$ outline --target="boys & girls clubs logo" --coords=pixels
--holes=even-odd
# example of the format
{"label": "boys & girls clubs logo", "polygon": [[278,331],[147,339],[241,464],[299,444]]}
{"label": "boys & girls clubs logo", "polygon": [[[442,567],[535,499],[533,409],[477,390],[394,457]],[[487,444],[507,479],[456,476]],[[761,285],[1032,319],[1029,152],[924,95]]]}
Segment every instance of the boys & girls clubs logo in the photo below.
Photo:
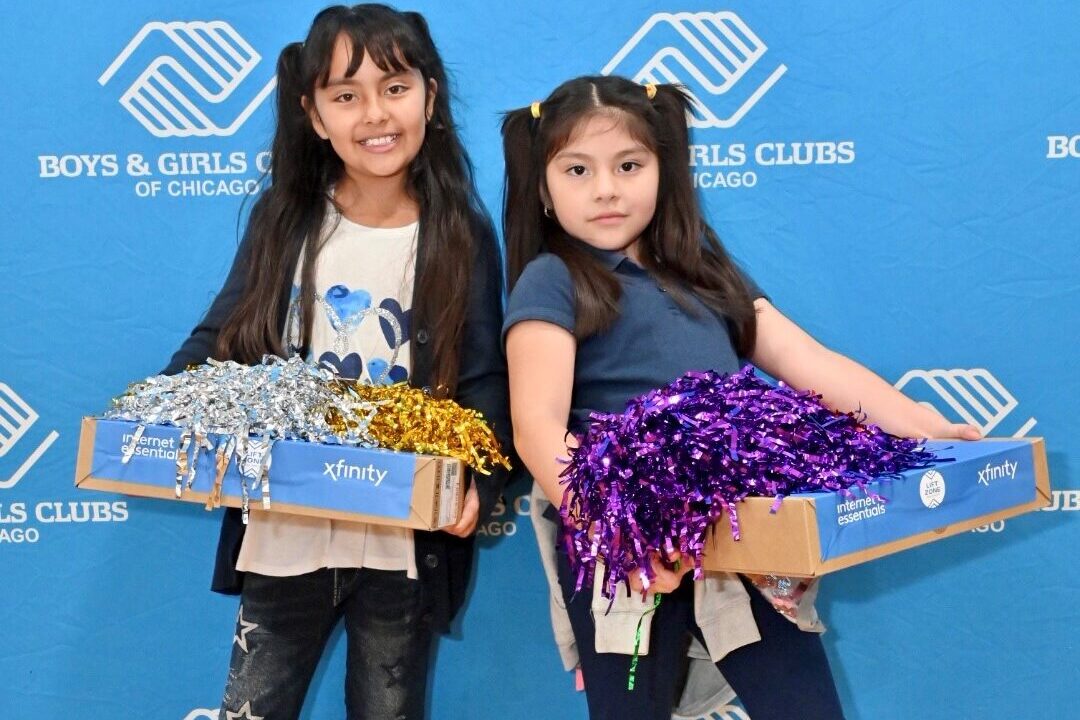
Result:
{"label": "boys & girls clubs logo", "polygon": [[55,429],[42,429],[38,412],[8,384],[0,381],[0,547],[33,545],[39,542],[44,531],[59,524],[82,523],[124,522],[128,519],[127,501],[90,500],[80,501],[45,499],[31,495],[32,500],[27,500],[27,483],[33,469],[60,436]]}
{"label": "boys & girls clubs logo", "polygon": [[[119,106],[133,120],[131,145],[143,137],[136,127],[157,140],[228,138],[234,136],[277,87],[272,62],[264,62],[262,57],[228,22],[218,21],[150,22],[138,30],[103,70],[97,81],[107,96],[116,98]],[[130,178],[132,191],[141,198],[171,197],[178,198],[247,195],[257,190],[259,177],[269,169],[270,152],[247,149],[219,150],[201,149],[190,142],[162,152],[148,151],[84,153],[69,149],[38,156],[38,178],[60,181],[121,177]]]}

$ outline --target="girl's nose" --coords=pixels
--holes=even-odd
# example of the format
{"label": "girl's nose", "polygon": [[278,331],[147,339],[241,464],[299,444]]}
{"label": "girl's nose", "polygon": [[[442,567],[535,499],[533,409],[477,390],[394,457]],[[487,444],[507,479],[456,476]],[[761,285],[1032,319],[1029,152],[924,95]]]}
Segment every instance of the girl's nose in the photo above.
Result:
{"label": "girl's nose", "polygon": [[388,114],[380,99],[372,99],[365,103],[363,107],[363,114],[362,119],[365,124],[376,125],[385,122],[388,118]]}
{"label": "girl's nose", "polygon": [[609,200],[617,197],[617,187],[610,173],[602,172],[596,174],[594,185],[595,200]]}

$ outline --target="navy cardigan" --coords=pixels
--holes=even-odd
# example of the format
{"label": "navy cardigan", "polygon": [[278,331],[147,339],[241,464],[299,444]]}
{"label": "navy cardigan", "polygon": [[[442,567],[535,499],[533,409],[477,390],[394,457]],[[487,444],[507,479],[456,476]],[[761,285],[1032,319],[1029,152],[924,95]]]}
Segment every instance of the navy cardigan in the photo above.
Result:
{"label": "navy cardigan", "polygon": [[[455,401],[466,407],[480,411],[492,426],[506,455],[512,456],[506,363],[500,340],[502,320],[502,276],[500,255],[490,222],[478,214],[473,219],[475,247]],[[436,630],[445,631],[464,601],[473,562],[474,538],[459,538],[443,532],[415,531],[416,567],[431,609],[431,620]],[[219,331],[244,291],[252,248],[247,232],[240,244],[227,279],[205,315],[172,358],[164,373],[174,374],[213,355]],[[229,508],[224,513],[211,590],[228,594],[239,594],[244,575],[235,568],[244,532],[239,509]],[[429,328],[413,326],[410,383],[422,387],[430,385],[432,362]],[[480,501],[480,523],[487,519],[499,498],[509,473],[498,467],[488,475],[470,473]],[[291,282],[281,288],[278,311],[280,327],[284,332]],[[292,257],[289,262],[294,270],[298,257]]]}

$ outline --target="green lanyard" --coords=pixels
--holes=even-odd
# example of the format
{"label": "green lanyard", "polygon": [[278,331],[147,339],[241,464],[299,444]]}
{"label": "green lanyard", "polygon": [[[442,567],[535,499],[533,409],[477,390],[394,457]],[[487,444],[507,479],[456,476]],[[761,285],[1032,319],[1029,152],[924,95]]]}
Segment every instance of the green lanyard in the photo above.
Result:
{"label": "green lanyard", "polygon": [[634,690],[636,679],[636,671],[639,659],[639,652],[643,622],[646,616],[655,611],[659,605],[662,599],[662,595],[656,592],[652,607],[647,610],[639,619],[636,629],[634,649],[629,671],[628,682],[628,690]]}
{"label": "green lanyard", "polygon": [[[636,628],[634,649],[629,671],[628,680],[628,690],[634,690],[636,681],[636,671],[639,660],[639,650],[641,641],[642,625],[646,616],[656,611],[661,602],[663,596],[659,593],[655,593],[653,605],[640,617]],[[674,569],[677,573],[680,568],[681,563],[677,560],[674,565]]]}

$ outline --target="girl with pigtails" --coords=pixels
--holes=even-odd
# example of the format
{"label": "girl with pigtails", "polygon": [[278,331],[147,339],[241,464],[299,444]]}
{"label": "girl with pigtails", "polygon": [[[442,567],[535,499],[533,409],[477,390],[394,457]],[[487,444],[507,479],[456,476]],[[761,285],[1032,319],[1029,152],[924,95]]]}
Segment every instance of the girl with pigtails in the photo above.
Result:
{"label": "girl with pigtails", "polygon": [[[277,124],[272,147],[271,182],[256,203],[227,280],[205,316],[172,359],[166,373],[215,357],[254,364],[266,354],[301,356],[314,363],[332,363],[344,376],[377,383],[407,382],[480,411],[509,450],[505,365],[500,348],[502,277],[494,230],[475,192],[469,163],[451,115],[448,78],[423,16],[378,5],[327,8],[316,16],[304,42],[286,46],[278,61]],[[252,510],[246,528],[237,510],[225,511],[213,589],[241,595],[221,718],[296,718],[331,631],[343,620],[347,642],[345,705],[349,719],[424,718],[428,668],[434,634],[445,631],[462,603],[471,573],[474,528],[496,505],[506,473],[494,469],[490,475],[472,474],[461,519],[446,531],[428,532]]]}
{"label": "girl with pigtails", "polygon": [[[503,332],[509,370],[511,410],[517,452],[550,505],[546,517],[557,524],[564,493],[559,478],[569,442],[585,429],[591,412],[620,413],[628,401],[691,371],[735,372],[746,360],[797,389],[812,388],[835,410],[865,412],[867,420],[898,436],[978,439],[975,427],[954,424],[910,400],[863,366],[822,346],[774,307],[758,284],[734,263],[701,214],[688,163],[688,96],[675,85],[639,85],[622,77],[580,77],[560,85],[548,98],[507,114],[503,126],[506,173],[504,224],[511,286]],[[555,532],[539,533],[557,579],[556,609],[566,608],[573,643],[564,643],[564,659],[576,649],[592,720],[669,719],[689,641],[695,637],[737,694],[753,720],[834,720],[844,716],[824,649],[810,589],[796,609],[780,614],[783,598],[739,575],[709,571],[697,582],[675,552],[653,556],[648,596],[643,599],[640,569],[616,594],[614,603],[600,596],[600,582],[577,592],[564,549],[549,547]],[[654,610],[654,592],[665,596]]]}

